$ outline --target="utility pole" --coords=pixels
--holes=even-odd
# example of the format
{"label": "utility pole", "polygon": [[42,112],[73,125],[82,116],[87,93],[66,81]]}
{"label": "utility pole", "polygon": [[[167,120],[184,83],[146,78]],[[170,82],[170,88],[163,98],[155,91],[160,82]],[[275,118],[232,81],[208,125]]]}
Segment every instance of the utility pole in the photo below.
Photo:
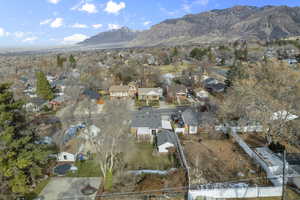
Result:
{"label": "utility pole", "polygon": [[285,171],[286,163],[286,151],[284,148],[283,153],[283,174],[282,178],[283,176],[282,189],[282,196],[281,200],[285,200],[285,173],[286,169]]}

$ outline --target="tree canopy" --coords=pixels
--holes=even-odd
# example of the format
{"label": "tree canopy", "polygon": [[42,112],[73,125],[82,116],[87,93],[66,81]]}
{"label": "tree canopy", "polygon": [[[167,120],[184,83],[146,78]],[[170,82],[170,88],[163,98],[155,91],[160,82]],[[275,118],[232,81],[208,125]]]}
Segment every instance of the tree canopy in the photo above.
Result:
{"label": "tree canopy", "polygon": [[36,72],[36,76],[37,84],[36,82],[37,88],[37,95],[41,98],[48,100],[50,100],[54,98],[54,95],[51,86],[46,77],[44,73],[40,71],[41,72]]}
{"label": "tree canopy", "polygon": [[286,64],[276,60],[263,63],[249,64],[243,67],[243,76],[237,76],[233,81],[233,86],[228,91],[222,109],[225,114],[224,119],[236,119],[243,120],[247,122],[251,121],[258,122],[263,126],[263,133],[269,143],[286,140],[291,142],[299,137],[299,133],[295,132],[295,125],[300,123],[293,123],[293,120],[288,119],[293,115],[300,116],[300,108],[298,104],[300,97],[300,72],[292,69]]}
{"label": "tree canopy", "polygon": [[33,131],[29,130],[26,125],[25,118],[22,112],[22,101],[14,101],[12,92],[9,89],[9,84],[1,84],[0,87],[0,176],[2,180],[0,184],[5,184],[7,188],[16,194],[24,194],[29,192],[29,186],[35,184],[37,179],[42,176],[42,166],[46,164],[48,151],[44,150],[44,146],[35,143],[36,139],[37,139]]}

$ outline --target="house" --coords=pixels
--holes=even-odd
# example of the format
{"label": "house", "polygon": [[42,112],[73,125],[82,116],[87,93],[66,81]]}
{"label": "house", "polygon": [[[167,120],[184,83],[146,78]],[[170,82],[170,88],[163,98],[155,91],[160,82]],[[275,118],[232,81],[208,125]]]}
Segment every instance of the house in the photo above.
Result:
{"label": "house", "polygon": [[178,99],[183,100],[185,100],[187,97],[187,88],[183,85],[175,84],[177,85],[173,85],[167,88],[167,94],[168,98],[172,99],[173,101],[177,101]]}
{"label": "house", "polygon": [[42,108],[47,105],[47,101],[41,98],[35,97],[37,98],[31,98],[28,103],[24,105],[24,108],[27,110],[25,111],[32,112],[37,112],[41,111]]}
{"label": "house", "polygon": [[200,112],[190,108],[186,110],[182,113],[182,118],[184,122],[185,134],[197,134],[199,130],[200,121]]}
{"label": "house", "polygon": [[214,128],[214,126],[217,121],[215,114],[211,112],[202,112],[197,109],[189,108],[184,111],[183,111],[181,115],[183,122],[184,126],[183,126],[185,130],[184,133],[185,134],[189,135],[190,134],[195,134],[199,133],[206,132],[209,130],[215,129]]}
{"label": "house", "polygon": [[161,131],[156,135],[156,141],[157,149],[159,153],[166,153],[170,152],[171,149],[176,147],[176,144],[175,133],[171,131],[165,130]]}
{"label": "house", "polygon": [[114,85],[116,86],[111,86],[109,89],[110,98],[113,99],[126,99],[133,96],[132,92],[133,93],[134,93],[130,87],[131,86],[127,86],[119,85],[120,86]]}
{"label": "house", "polygon": [[57,157],[57,161],[60,162],[74,162],[77,160],[75,159],[76,157],[74,154],[66,152],[61,152],[59,153],[58,153]]}
{"label": "house", "polygon": [[216,93],[220,93],[225,91],[226,86],[225,84],[218,81],[217,79],[206,76],[203,76],[202,81],[203,87],[210,92]]}
{"label": "house", "polygon": [[210,84],[205,86],[206,89],[211,92],[216,93],[221,93],[225,91],[226,85],[223,83],[219,83],[215,84]]}
{"label": "house", "polygon": [[68,98],[65,96],[58,96],[56,97],[48,103],[52,106],[53,111],[54,110],[55,110],[65,102]]}
{"label": "house", "polygon": [[159,101],[162,96],[163,96],[163,89],[161,88],[139,88],[138,91],[138,98],[139,100],[152,101]]}
{"label": "house", "polygon": [[146,110],[141,110],[135,113],[134,113],[131,124],[131,133],[135,135],[137,137],[138,141],[144,141],[153,142],[153,139],[156,133],[161,129],[162,129],[162,122],[160,114],[153,109],[144,109]]}

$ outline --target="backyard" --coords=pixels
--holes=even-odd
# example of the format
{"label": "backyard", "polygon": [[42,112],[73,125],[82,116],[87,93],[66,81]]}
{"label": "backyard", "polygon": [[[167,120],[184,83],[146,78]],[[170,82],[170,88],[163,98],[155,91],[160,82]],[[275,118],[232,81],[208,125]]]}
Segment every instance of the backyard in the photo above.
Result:
{"label": "backyard", "polygon": [[171,154],[169,155],[154,155],[153,152],[153,145],[151,144],[137,144],[136,150],[133,154],[128,160],[128,169],[131,170],[147,169],[160,170],[168,170],[168,169],[176,167],[176,161],[177,163],[175,156]]}
{"label": "backyard", "polygon": [[267,178],[262,178],[258,180],[252,178],[261,177],[266,177],[263,171],[259,170],[248,157],[238,145],[233,141],[229,139],[209,139],[198,136],[191,136],[189,137],[185,137],[182,141],[188,161],[190,165],[191,169],[191,180],[192,184],[205,184],[209,182],[215,182],[236,181],[240,179],[251,179],[251,183],[267,185],[269,184]]}

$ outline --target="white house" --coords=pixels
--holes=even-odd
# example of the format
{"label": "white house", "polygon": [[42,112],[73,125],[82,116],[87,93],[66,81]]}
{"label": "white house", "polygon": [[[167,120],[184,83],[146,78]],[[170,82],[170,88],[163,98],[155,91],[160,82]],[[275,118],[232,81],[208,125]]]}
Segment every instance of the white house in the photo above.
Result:
{"label": "white house", "polygon": [[77,157],[73,154],[66,152],[60,152],[62,153],[58,153],[57,157],[57,161],[60,162],[75,162],[76,158],[74,157]]}

